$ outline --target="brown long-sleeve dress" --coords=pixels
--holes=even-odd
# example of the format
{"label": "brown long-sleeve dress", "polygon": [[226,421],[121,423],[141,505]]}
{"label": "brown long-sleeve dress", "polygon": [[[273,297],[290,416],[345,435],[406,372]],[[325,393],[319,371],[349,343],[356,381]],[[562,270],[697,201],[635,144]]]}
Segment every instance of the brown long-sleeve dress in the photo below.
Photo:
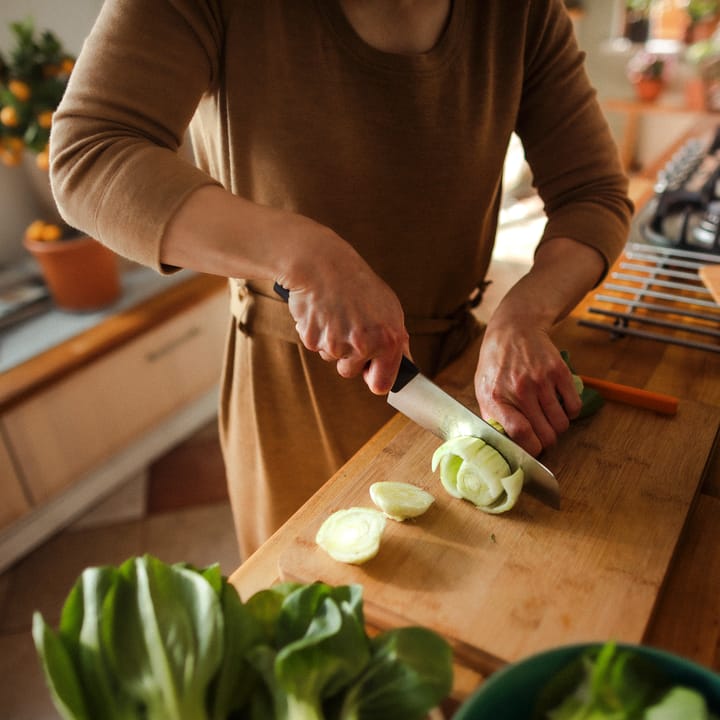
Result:
{"label": "brown long-sleeve dress", "polygon": [[[624,244],[631,209],[617,153],[586,74],[562,0],[455,0],[441,39],[429,52],[413,55],[385,53],[368,45],[353,31],[337,0],[107,0],[81,54],[51,131],[52,183],[64,218],[125,256],[168,273],[158,260],[164,229],[188,194],[211,182],[259,203],[291,209],[327,225],[353,245],[398,295],[405,310],[414,358],[430,375],[466,342],[473,329],[466,310],[467,298],[483,280],[490,261],[499,208],[504,157],[512,131],[520,135],[549,219],[542,240],[565,235],[594,247],[611,263]],[[221,432],[234,513],[242,554],[251,553],[391,415],[384,399],[371,394],[360,379],[347,380],[299,343],[287,307],[275,297],[268,283],[231,283],[234,318],[229,334],[220,410]],[[176,153],[189,123],[197,168]]]}

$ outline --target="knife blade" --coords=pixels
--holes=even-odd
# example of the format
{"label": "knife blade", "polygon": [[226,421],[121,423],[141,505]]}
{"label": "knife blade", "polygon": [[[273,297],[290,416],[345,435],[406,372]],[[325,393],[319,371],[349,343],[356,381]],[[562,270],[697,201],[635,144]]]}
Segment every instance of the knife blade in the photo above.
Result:
{"label": "knife blade", "polygon": [[[514,470],[521,466],[524,474],[524,490],[553,509],[560,509],[560,492],[557,480],[551,471],[509,438],[463,405],[423,375],[410,359],[403,355],[395,382],[387,398],[388,403],[407,417],[444,440],[463,435],[479,437],[500,452]],[[289,298],[289,290],[275,281],[273,290],[286,303]]]}
{"label": "knife blade", "polygon": [[418,368],[407,357],[403,357],[396,380],[386,400],[389,404],[416,423],[444,440],[459,436],[472,436],[479,437],[500,452],[514,471],[520,466],[524,473],[524,490],[552,508],[559,509],[560,505],[559,483],[551,471],[508,437],[485,421],[420,373]]}

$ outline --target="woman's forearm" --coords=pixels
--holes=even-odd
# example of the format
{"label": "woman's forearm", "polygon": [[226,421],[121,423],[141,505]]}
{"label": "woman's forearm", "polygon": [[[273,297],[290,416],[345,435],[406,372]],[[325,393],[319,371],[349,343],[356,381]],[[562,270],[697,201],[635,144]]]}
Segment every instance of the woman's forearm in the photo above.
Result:
{"label": "woman's forearm", "polygon": [[604,259],[598,251],[591,247],[568,238],[557,237],[546,241],[537,250],[532,268],[506,295],[494,315],[502,317],[510,314],[515,322],[533,325],[547,330],[567,315],[600,280],[606,269]]}

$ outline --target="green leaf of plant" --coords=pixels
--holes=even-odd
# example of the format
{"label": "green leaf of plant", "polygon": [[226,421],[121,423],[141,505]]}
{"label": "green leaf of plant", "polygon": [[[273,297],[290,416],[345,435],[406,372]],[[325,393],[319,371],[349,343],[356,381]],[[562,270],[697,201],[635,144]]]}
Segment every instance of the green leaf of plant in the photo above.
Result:
{"label": "green leaf of plant", "polygon": [[451,647],[442,637],[430,630],[419,627],[408,627],[385,632],[372,640],[373,653],[370,665],[347,694],[339,716],[339,720],[370,720],[374,718],[401,718],[405,720],[420,720],[433,708],[449,696],[452,688],[453,673]]}
{"label": "green leaf of plant", "polygon": [[[294,698],[303,698],[310,703],[318,702],[337,692],[357,677],[368,664],[370,657],[369,641],[352,603],[343,599],[339,602],[327,595],[321,601],[303,637],[282,647],[278,652],[275,662],[275,674],[278,682],[288,695]],[[340,595],[352,596],[348,591],[341,591]]]}
{"label": "green leaf of plant", "polygon": [[36,649],[40,657],[44,673],[54,705],[64,720],[94,720],[88,712],[82,689],[70,654],[60,638],[45,621],[39,612],[35,612],[33,618],[32,635]]}
{"label": "green leaf of plant", "polygon": [[252,693],[259,688],[259,679],[257,674],[245,657],[251,648],[259,644],[264,638],[263,629],[245,605],[243,605],[234,587],[225,581],[220,588],[220,598],[224,620],[224,646],[225,650],[219,670],[210,688],[208,713],[211,720],[226,720],[235,712],[246,706]]}
{"label": "green leaf of plant", "polygon": [[178,566],[169,566],[149,555],[121,567],[122,577],[108,596],[103,626],[103,640],[111,653],[111,660],[120,683],[126,691],[146,706],[148,718],[162,718],[166,720],[199,720],[206,717],[204,693],[219,665],[223,650],[223,621],[218,598],[212,587],[200,574]]}

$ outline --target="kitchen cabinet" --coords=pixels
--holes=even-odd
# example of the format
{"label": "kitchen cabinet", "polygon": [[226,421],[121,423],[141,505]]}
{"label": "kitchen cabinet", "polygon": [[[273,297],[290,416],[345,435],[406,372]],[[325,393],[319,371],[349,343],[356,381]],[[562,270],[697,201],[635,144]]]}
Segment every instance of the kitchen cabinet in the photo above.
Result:
{"label": "kitchen cabinet", "polygon": [[180,408],[217,382],[226,327],[225,316],[227,299],[218,294],[195,307],[35,395],[6,413],[5,424],[8,439],[14,449],[34,502],[42,502],[72,484],[74,480],[111,456],[162,419]]}
{"label": "kitchen cabinet", "polygon": [[227,283],[223,278],[196,275],[125,311],[116,313],[90,329],[0,375],[0,570],[6,567],[129,480],[142,475],[149,464],[216,416],[222,358],[229,317]]}
{"label": "kitchen cabinet", "polygon": [[9,450],[2,437],[0,437],[0,528],[12,522],[29,511],[30,506],[20,480],[15,470]]}

